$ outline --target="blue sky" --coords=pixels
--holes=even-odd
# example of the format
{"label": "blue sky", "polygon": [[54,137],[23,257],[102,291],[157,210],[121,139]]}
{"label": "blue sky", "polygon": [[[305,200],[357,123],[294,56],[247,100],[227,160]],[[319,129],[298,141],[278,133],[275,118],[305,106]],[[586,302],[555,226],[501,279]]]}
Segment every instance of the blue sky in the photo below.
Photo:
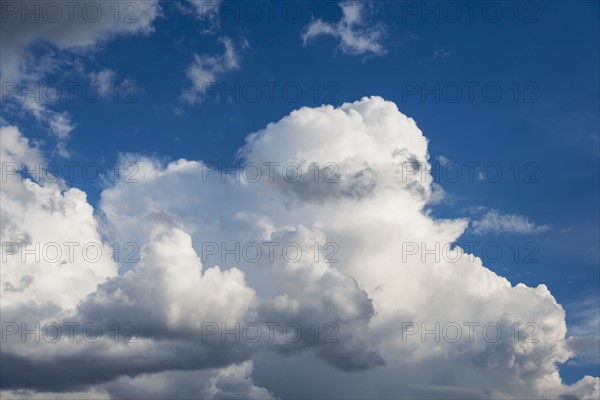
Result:
{"label": "blue sky", "polygon": [[[263,14],[254,21],[254,9],[241,2],[225,1],[218,12],[199,13],[190,2],[160,2],[160,14],[151,21],[151,32],[107,35],[88,48],[70,47],[40,38],[27,44],[27,52],[37,65],[30,64],[16,79],[3,77],[3,124],[14,125],[39,147],[48,161],[95,162],[108,169],[122,154],[133,153],[168,162],[182,158],[234,165],[237,150],[244,145],[246,136],[302,107],[336,106],[374,95],[395,103],[401,112],[414,119],[429,142],[430,160],[441,172],[434,179],[446,191],[443,199],[426,207],[434,218],[467,218],[473,222],[496,215],[496,221],[513,221],[477,231],[472,224],[458,242],[478,242],[473,253],[483,258],[485,266],[515,284],[520,282],[532,287],[544,283],[565,309],[568,328],[586,326],[598,311],[600,282],[600,167],[599,117],[600,99],[600,5],[596,1],[495,2],[478,4],[471,15],[464,3],[382,1],[362,4],[362,30],[378,33],[371,41],[381,47],[360,50],[345,46],[336,34],[320,34],[302,41],[308,26],[319,18],[334,29],[344,16],[337,2],[292,2],[287,18],[279,2],[271,19],[265,3],[251,2]],[[64,99],[44,106],[53,113],[68,113],[72,129],[64,141],[51,132],[47,118],[38,118],[6,92],[6,82],[48,85],[75,81],[85,86],[91,74],[108,69],[126,98],[86,101],[78,89],[73,102]],[[193,64],[195,55],[216,60],[212,83],[216,94],[196,91],[196,101],[185,100],[194,83],[186,73]],[[599,364],[561,365],[562,378],[569,384],[586,375],[599,376]],[[79,173],[68,185],[85,191],[92,206],[97,207],[104,184],[87,182]],[[502,176],[498,181],[484,175],[483,165],[499,166]],[[490,243],[503,251],[497,262],[481,250]],[[462,176],[457,181],[445,175],[458,165]],[[475,165],[473,179],[468,176],[467,164]],[[228,44],[235,56],[228,66]],[[69,155],[57,150],[60,141]]]}

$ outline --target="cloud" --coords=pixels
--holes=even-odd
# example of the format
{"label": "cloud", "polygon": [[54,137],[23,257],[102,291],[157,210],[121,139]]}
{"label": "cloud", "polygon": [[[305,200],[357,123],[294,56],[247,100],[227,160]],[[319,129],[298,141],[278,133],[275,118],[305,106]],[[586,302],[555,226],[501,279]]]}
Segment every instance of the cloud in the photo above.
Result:
{"label": "cloud", "polygon": [[[27,138],[22,135],[18,128],[14,126],[5,125],[0,127],[0,131],[2,136],[3,145],[0,149],[0,155],[4,163],[18,163],[22,162],[26,164],[33,164],[42,161],[43,156],[39,150]],[[3,183],[8,188],[9,183],[8,179],[3,179]]]}
{"label": "cloud", "polygon": [[115,71],[108,69],[100,69],[102,70],[91,72],[89,73],[90,81],[97,86],[100,92],[101,93],[106,96],[110,93],[110,89],[115,83],[115,79],[116,75]]}
{"label": "cloud", "polygon": [[198,16],[202,17],[207,16],[211,19],[214,15],[218,15],[217,11],[220,10],[222,0],[190,0],[190,2],[193,5]]}
{"label": "cloud", "polygon": [[[64,191],[60,182],[55,183],[45,182],[38,183],[28,179],[22,179],[19,173],[12,173],[13,170],[20,170],[23,162],[30,170],[39,169],[43,159],[38,151],[29,144],[15,126],[0,127],[2,142],[1,158],[3,163],[2,190],[2,244],[12,243],[26,246],[33,254],[23,260],[21,251],[2,261],[2,289],[21,287],[26,290],[18,291],[8,290],[2,294],[2,310],[4,315],[12,315],[11,310],[45,307],[73,308],[85,295],[94,291],[97,285],[107,277],[116,273],[116,267],[111,258],[108,246],[104,246],[100,257],[93,256],[94,262],[86,262],[85,255],[81,250],[70,252],[64,247],[60,250],[61,256],[54,260],[57,251],[54,247],[47,257],[40,257],[43,244],[72,242],[102,244],[93,213],[93,209],[87,202],[85,193],[75,187]],[[35,246],[39,247],[36,260]]]}
{"label": "cloud", "polygon": [[321,35],[332,36],[340,40],[339,48],[343,53],[351,55],[359,55],[368,54],[380,56],[386,53],[386,49],[381,42],[385,32],[384,28],[380,25],[369,25],[365,20],[367,11],[364,3],[353,1],[344,1],[339,4],[342,10],[343,17],[336,23],[328,23],[319,18],[311,22],[302,35],[304,45]]}
{"label": "cloud", "polygon": [[70,4],[59,2],[47,5],[42,2],[31,2],[24,0],[8,2],[2,6],[3,12],[3,22],[0,34],[3,53],[0,69],[3,82],[18,81],[29,75],[41,71],[33,71],[27,66],[36,65],[26,61],[26,57],[33,57],[30,47],[38,41],[43,41],[62,51],[83,52],[93,51],[104,42],[118,35],[147,34],[153,31],[152,23],[156,17],[160,15],[160,8],[157,0],[127,2],[125,6],[116,7],[111,3],[87,0]]}
{"label": "cloud", "polygon": [[[92,53],[109,40],[120,35],[148,34],[154,31],[153,22],[159,16],[161,11],[157,0],[132,1],[124,3],[113,3],[101,1],[85,0],[77,2],[48,2],[19,0],[2,2],[2,23],[0,27],[0,43],[3,55],[0,60],[0,76],[3,86],[19,88],[14,93],[10,90],[6,90],[2,99],[4,107],[15,104],[18,110],[25,110],[46,127],[57,141],[56,152],[63,157],[69,156],[66,144],[75,126],[69,113],[53,110],[45,97],[39,95],[39,89],[33,89],[34,95],[22,95],[26,91],[36,87],[49,75],[62,73],[66,65],[71,65],[73,56]],[[101,85],[108,85],[112,71],[104,70],[92,75],[93,80],[98,79]]]}
{"label": "cloud", "polygon": [[[2,349],[2,380],[5,390],[101,392],[116,398],[128,396],[139,388],[147,396],[154,392],[176,398],[199,392],[201,397],[276,397],[447,398],[449,394],[462,398],[555,398],[568,395],[591,399],[598,395],[599,378],[585,377],[573,385],[563,385],[557,367],[588,347],[568,345],[565,312],[544,284],[533,287],[512,283],[485,267],[480,260],[453,248],[441,259],[413,253],[407,259],[406,244],[425,250],[435,248],[435,243],[455,243],[468,227],[467,219],[435,219],[425,210],[437,195],[430,176],[403,176],[404,163],[428,164],[428,142],[414,120],[401,113],[394,103],[375,96],[339,106],[303,107],[249,135],[238,156],[244,167],[238,180],[229,173],[224,183],[219,171],[202,161],[178,160],[166,164],[140,155],[127,155],[138,164],[137,183],[118,182],[103,191],[95,213],[77,189],[62,191],[13,177],[8,191],[2,188],[2,212],[14,220],[25,212],[45,222],[3,225],[2,241],[28,237],[51,241],[58,226],[64,240],[97,240],[105,244],[134,242],[140,245],[140,261],[132,268],[120,268],[109,258],[96,268],[85,263],[36,266],[10,259],[6,286],[2,286],[2,321],[70,320],[97,321],[109,331],[110,322],[138,321],[137,343],[105,342],[21,343],[15,334]],[[202,321],[227,322],[297,323],[304,334],[295,341],[289,341],[280,329],[269,342],[202,340]],[[236,244],[279,242],[276,253],[263,252],[258,258],[236,257]],[[8,130],[7,156],[37,156],[14,127]],[[249,165],[262,165],[262,179],[248,180]],[[207,258],[206,243],[215,244],[228,252]],[[281,250],[284,244],[292,244],[301,258],[292,260]],[[21,280],[22,270],[31,270],[35,280]],[[72,279],[36,280],[54,274]],[[304,171],[290,182],[289,169]],[[455,334],[457,324],[463,332],[454,342]],[[535,330],[535,341],[523,340]],[[22,199],[31,199],[24,211]],[[64,290],[68,283],[78,290]]]}
{"label": "cloud", "polygon": [[[183,396],[202,393],[201,398],[239,397],[244,398],[270,398],[269,391],[255,385],[250,377],[252,367],[250,346],[244,343],[221,343],[220,336],[203,343],[201,330],[203,321],[216,321],[230,327],[249,318],[255,302],[254,291],[246,285],[243,273],[235,268],[224,270],[214,267],[204,270],[193,248],[189,235],[175,229],[163,231],[141,249],[141,258],[135,269],[124,275],[118,275],[112,244],[106,243],[99,232],[99,225],[83,192],[74,188],[64,190],[64,182],[36,181],[22,177],[17,171],[22,163],[30,169],[43,162],[43,157],[14,126],[0,128],[3,166],[2,203],[2,266],[0,278],[1,318],[3,335],[1,379],[3,384],[2,398],[116,398],[133,390],[160,399],[176,389]],[[74,335],[75,341],[51,341],[40,330],[36,341],[35,330],[50,324],[62,326],[66,337],[68,323],[81,325],[93,323],[110,338],[96,342],[83,341],[81,335]],[[132,320],[139,329],[135,336],[135,343],[126,344],[120,333],[117,342],[113,341],[114,324],[125,328]],[[35,332],[26,337],[7,334],[8,325]],[[91,254],[81,249],[93,244]],[[152,381],[153,389],[148,390],[148,381]],[[68,243],[73,251],[65,251]],[[52,251],[45,250],[51,244]]]}
{"label": "cloud", "polygon": [[66,111],[61,112],[50,109],[47,105],[45,100],[37,95],[29,97],[9,94],[4,104],[10,109],[11,105],[10,101],[14,101],[17,105],[17,107],[30,113],[35,119],[38,122],[47,128],[56,141],[56,150],[59,155],[64,157],[68,157],[69,153],[66,147],[66,143],[76,125],[72,121],[72,117],[70,113]]}
{"label": "cloud", "polygon": [[132,378],[123,377],[105,386],[108,393],[114,398],[120,399],[135,398],[153,399],[176,398],[188,399],[192,398],[209,399],[215,399],[238,398],[264,400],[274,399],[273,395],[266,389],[256,385],[251,378],[253,367],[252,361],[248,361],[221,369],[180,372],[176,371],[170,371],[140,376]]}
{"label": "cloud", "polygon": [[56,152],[61,156],[65,158],[69,156],[69,152],[66,146],[66,142],[70,134],[75,127],[71,120],[71,117],[69,113],[65,111],[66,112],[58,113],[49,112],[50,116],[48,121],[52,133],[57,139]]}
{"label": "cloud", "polygon": [[569,336],[567,342],[569,346],[577,356],[575,359],[569,361],[569,364],[579,365],[584,364],[591,364],[596,365],[600,364],[600,354],[597,349],[600,348],[600,321],[599,300],[597,296],[591,296],[579,301],[573,305],[574,312],[569,315],[571,322],[568,332]]}
{"label": "cloud", "polygon": [[[433,198],[432,181],[402,177],[402,164],[413,161],[422,166],[428,162],[427,141],[413,120],[400,113],[394,104],[375,97],[336,107],[302,108],[250,136],[238,155],[246,163],[279,165],[268,180],[266,167],[259,183],[237,182],[231,176],[224,184],[218,172],[201,163],[181,160],[164,166],[150,160],[140,160],[144,171],[139,185],[118,185],[102,193],[101,207],[111,224],[111,232],[145,242],[152,231],[171,224],[191,233],[194,243],[224,242],[229,250],[237,243],[266,240],[299,243],[304,253],[312,254],[306,243],[336,242],[340,263],[288,263],[280,259],[270,263],[263,259],[253,263],[229,261],[245,271],[249,284],[256,288],[260,300],[258,318],[280,321],[285,318],[305,322],[309,317],[321,322],[338,321],[340,343],[296,347],[288,345],[271,346],[276,355],[294,354],[294,358],[269,358],[269,362],[254,364],[263,384],[280,397],[307,396],[313,383],[307,370],[315,370],[314,380],[327,375],[332,388],[345,388],[346,395],[408,397],[423,396],[444,397],[452,386],[457,396],[480,397],[487,391],[494,397],[513,397],[553,395],[571,390],[556,379],[555,363],[566,361],[572,354],[563,342],[566,331],[564,312],[543,284],[533,289],[520,284],[515,287],[483,266],[480,260],[454,254],[459,262],[435,262],[433,256],[424,263],[418,255],[403,262],[402,243],[425,243],[427,248],[434,248],[434,242],[453,243],[467,228],[467,220],[434,220],[423,211]],[[426,322],[428,328],[458,321],[496,322],[505,333],[515,321],[538,321],[538,344],[515,342],[508,335],[495,345],[480,339],[470,344],[464,335],[460,344],[418,340],[402,343],[402,321]],[[293,163],[308,172],[311,165],[335,164],[335,183],[315,182],[313,173],[305,174],[291,185],[281,167]],[[280,385],[277,371],[287,371],[302,384]],[[369,383],[355,376],[337,375],[334,371],[362,370]],[[132,198],[137,199],[135,209],[127,206]],[[509,387],[497,382],[520,382]],[[387,388],[374,395],[375,386]]]}
{"label": "cloud", "polygon": [[150,374],[144,374],[133,377],[123,376],[105,384],[95,386],[86,391],[72,392],[37,392],[25,390],[2,391],[2,399],[50,399],[57,398],[78,400],[83,399],[97,400],[102,399],[129,399],[133,398],[156,399],[172,398],[177,399],[189,399],[193,398],[206,399],[241,398],[247,399],[268,400],[274,398],[268,390],[256,385],[251,377],[253,366],[252,360],[219,369],[214,369],[187,371],[168,371]]}
{"label": "cloud", "polygon": [[213,267],[203,271],[200,260],[193,248],[190,236],[178,229],[169,229],[154,238],[151,243],[142,248],[141,259],[133,271],[129,271],[123,276],[111,278],[98,286],[97,291],[78,305],[79,312],[92,320],[103,320],[117,319],[125,322],[135,316],[139,324],[145,326],[145,332],[153,332],[157,335],[181,335],[200,336],[198,329],[202,321],[217,321],[232,325],[243,320],[255,302],[254,290],[246,286],[244,274],[236,268],[222,270],[218,267]]}
{"label": "cloud", "polygon": [[537,225],[524,215],[508,214],[502,214],[497,210],[490,210],[478,220],[472,221],[471,226],[473,233],[477,235],[505,233],[528,234],[534,234],[546,232],[551,227],[548,225]]}
{"label": "cloud", "polygon": [[444,48],[440,48],[433,51],[433,59],[447,58],[451,56],[454,52],[450,50],[442,49]]}
{"label": "cloud", "polygon": [[[227,37],[223,37],[218,40],[224,45],[224,54],[211,56],[194,54],[194,62],[187,68],[186,75],[192,83],[192,88],[185,91],[182,95],[182,99],[188,103],[192,104],[198,101],[198,96],[204,93],[210,85],[214,85],[218,79],[228,72],[240,69],[239,60],[239,51],[234,45],[231,39]],[[248,46],[247,42],[243,42],[242,49]]]}

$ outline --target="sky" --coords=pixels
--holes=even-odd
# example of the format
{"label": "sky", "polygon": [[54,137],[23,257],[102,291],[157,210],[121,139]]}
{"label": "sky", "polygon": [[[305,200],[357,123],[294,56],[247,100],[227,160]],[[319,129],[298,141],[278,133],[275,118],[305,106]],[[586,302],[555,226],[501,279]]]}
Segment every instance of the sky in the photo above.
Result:
{"label": "sky", "polygon": [[[105,1],[47,2],[2,0],[0,49],[2,190],[1,347],[0,391],[5,398],[161,398],[597,398],[600,388],[600,118],[600,7],[597,1],[440,2],[404,1]],[[67,321],[103,328],[98,341],[88,341],[83,330],[70,342]],[[71,257],[65,242],[100,251],[96,259],[76,249]],[[235,323],[264,335],[253,342],[243,329],[225,334]],[[277,242],[291,253],[265,252],[264,242]],[[295,342],[281,326],[303,329]],[[53,341],[47,330],[58,325],[64,336]],[[468,323],[478,321],[473,341],[467,334]],[[450,336],[458,323],[464,334],[454,342]],[[257,243],[263,253],[254,259]]]}

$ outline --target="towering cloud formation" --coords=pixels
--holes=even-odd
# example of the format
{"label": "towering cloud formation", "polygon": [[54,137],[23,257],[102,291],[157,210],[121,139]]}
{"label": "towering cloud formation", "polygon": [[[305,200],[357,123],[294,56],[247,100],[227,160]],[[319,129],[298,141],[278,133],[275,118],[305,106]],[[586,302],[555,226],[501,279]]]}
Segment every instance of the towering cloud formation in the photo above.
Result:
{"label": "towering cloud formation", "polygon": [[[2,382],[8,390],[81,391],[123,398],[152,382],[158,393],[188,397],[386,397],[537,398],[573,395],[584,398],[598,396],[598,378],[586,377],[572,386],[562,384],[556,365],[573,356],[565,341],[566,328],[564,311],[543,284],[535,288],[512,284],[483,266],[480,259],[443,245],[457,241],[469,221],[434,219],[426,209],[436,195],[430,175],[414,172],[428,163],[427,141],[413,120],[400,113],[395,104],[375,96],[338,107],[302,108],[250,136],[238,155],[242,164],[238,181],[229,173],[223,182],[221,173],[203,162],[182,160],[165,165],[143,156],[127,155],[139,165],[136,184],[121,182],[103,191],[96,219],[82,194],[15,178],[2,194],[3,216],[13,221],[23,213],[16,200],[19,196],[30,198],[29,213],[63,215],[65,236],[99,238],[97,219],[102,222],[103,236],[122,243],[133,241],[141,245],[141,259],[134,268],[117,274],[114,262],[92,267],[83,263],[53,265],[62,275],[86,280],[65,300],[66,279],[36,281],[39,268],[11,258],[7,275],[3,265],[2,318],[50,321],[94,321],[109,330],[112,323],[137,322],[136,344],[104,340],[93,345],[82,339],[75,343],[20,343],[16,334],[9,337],[10,345],[2,347],[3,359],[10,358],[11,364],[2,368]],[[2,230],[2,241],[16,241],[20,236],[50,240],[48,226],[15,223]],[[18,158],[35,153],[14,128],[3,128],[4,157]],[[95,369],[62,367],[47,380],[27,376],[52,364],[69,365],[79,359]],[[238,342],[234,333],[221,336],[237,322],[246,327],[263,326],[263,339],[251,341],[247,330]],[[36,195],[51,192],[56,206],[48,209]],[[20,283],[23,275],[15,270],[32,270],[33,283]],[[438,248],[437,255],[425,251]]]}

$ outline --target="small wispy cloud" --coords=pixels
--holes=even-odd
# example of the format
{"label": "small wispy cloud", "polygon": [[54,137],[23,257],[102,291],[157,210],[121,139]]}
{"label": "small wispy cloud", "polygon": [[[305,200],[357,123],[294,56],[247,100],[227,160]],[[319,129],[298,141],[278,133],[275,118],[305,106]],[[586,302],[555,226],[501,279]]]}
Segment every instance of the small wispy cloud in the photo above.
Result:
{"label": "small wispy cloud", "polygon": [[477,235],[482,235],[490,233],[496,234],[499,233],[510,233],[527,234],[542,233],[548,230],[551,226],[547,225],[537,225],[526,216],[514,214],[502,214],[497,210],[490,210],[479,219],[471,222],[471,228],[473,233]]}
{"label": "small wispy cloud", "polygon": [[366,20],[366,12],[364,3],[351,1],[347,1],[339,4],[342,10],[343,16],[337,23],[328,23],[320,19],[313,20],[302,35],[303,44],[305,45],[313,39],[321,35],[332,36],[340,40],[339,47],[343,53],[351,55],[361,55],[365,54],[380,55],[385,54],[387,50],[381,42],[385,32],[383,25],[379,24],[371,25]]}
{"label": "small wispy cloud", "polygon": [[[204,93],[208,86],[215,83],[221,76],[227,72],[240,69],[239,58],[239,52],[231,39],[227,37],[223,37],[218,40],[224,45],[224,50],[223,54],[210,56],[194,54],[194,61],[188,68],[186,72],[187,77],[192,83],[192,87],[184,92],[181,97],[186,102],[192,104],[198,101],[198,95]],[[241,48],[245,48],[249,47],[247,40],[243,40]]]}
{"label": "small wispy cloud", "polygon": [[448,50],[443,48],[439,48],[439,49],[434,50],[433,55],[433,59],[441,59],[450,57],[450,56],[455,53],[451,50]]}
{"label": "small wispy cloud", "polygon": [[597,351],[600,346],[600,312],[599,310],[600,300],[595,296],[582,299],[568,308],[573,310],[569,312],[571,322],[568,327],[568,338],[566,342],[570,349],[574,352],[575,358],[568,362],[572,365],[582,365],[591,364],[596,365],[600,364],[600,353]]}

